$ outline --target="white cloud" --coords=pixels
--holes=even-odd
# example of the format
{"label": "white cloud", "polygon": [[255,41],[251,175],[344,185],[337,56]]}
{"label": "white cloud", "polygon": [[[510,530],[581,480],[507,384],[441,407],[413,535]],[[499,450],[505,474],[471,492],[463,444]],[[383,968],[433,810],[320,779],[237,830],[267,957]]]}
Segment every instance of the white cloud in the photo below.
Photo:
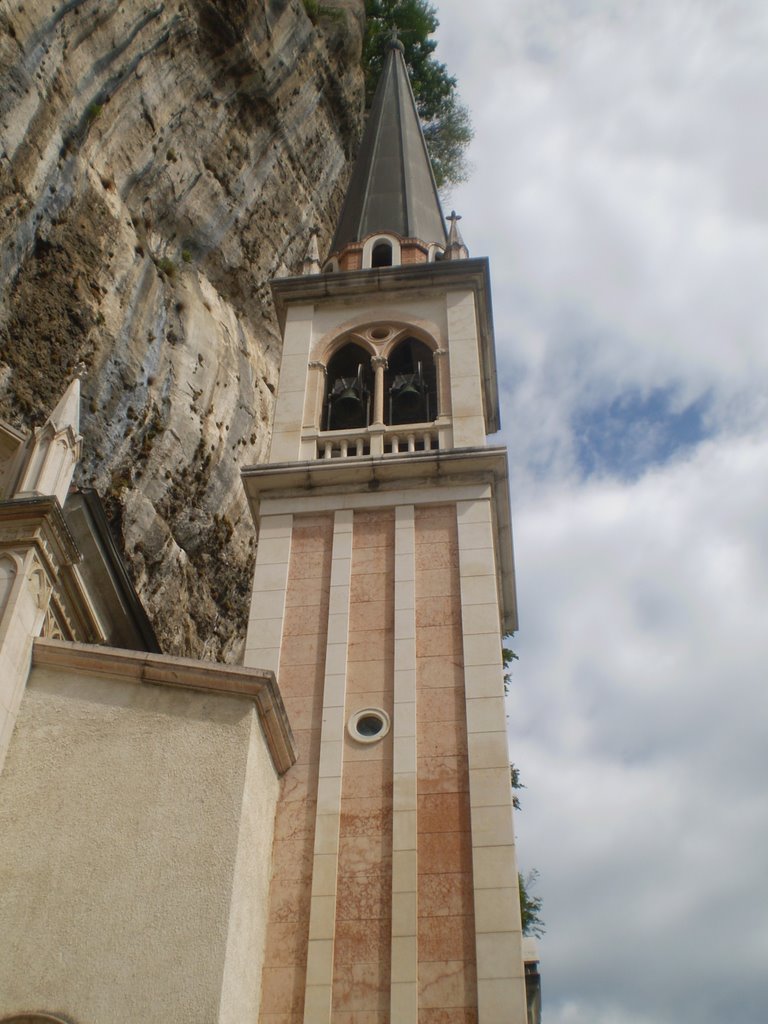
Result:
{"label": "white cloud", "polygon": [[[513,757],[528,784],[519,821],[522,864],[540,869],[548,933],[542,943],[545,989],[558,1005],[574,1004],[557,1019],[582,1021],[578,1004],[588,1005],[593,1019],[624,1020],[616,1010],[599,1011],[603,1000],[623,1007],[628,1019],[712,1024],[723,1019],[723,998],[747,1000],[767,991],[762,965],[768,957],[768,935],[762,903],[766,894],[763,852],[768,845],[768,803],[765,799],[768,637],[764,613],[768,571],[761,496],[768,492],[768,438],[705,444],[693,459],[648,474],[632,486],[604,482],[560,489],[519,504],[516,517],[521,626],[510,716]],[[709,1005],[687,1002],[696,991]],[[738,1019],[758,1022],[744,1011]]]}
{"label": "white cloud", "polygon": [[[764,318],[754,314],[764,304],[764,268],[768,262],[768,193],[763,184],[768,158],[768,133],[761,131],[760,97],[768,92],[768,15],[762,4],[674,0],[641,4],[528,0],[467,4],[442,1],[441,52],[457,75],[476,122],[473,180],[454,196],[471,251],[491,256],[501,375],[510,395],[505,407],[509,433],[525,458],[551,459],[560,467],[573,457],[568,444],[569,414],[600,395],[615,395],[630,387],[676,386],[686,401],[711,391],[715,422],[745,430],[764,418],[768,399],[754,387],[755,375],[768,376]],[[544,422],[534,433],[531,419],[542,412]]]}
{"label": "white cloud", "polygon": [[[768,583],[765,507],[768,490],[768,349],[764,315],[768,236],[768,138],[763,107],[768,90],[768,6],[758,0],[511,0],[438,0],[440,50],[475,117],[474,178],[453,197],[470,251],[491,259],[505,441],[510,449],[521,625],[510,715],[513,756],[527,785],[518,822],[521,865],[538,868],[548,932],[541,944],[545,1017],[548,1024],[762,1024],[768,999],[768,886],[764,867],[768,836],[765,724],[768,719],[766,598]],[[666,388],[677,410],[706,395],[709,439],[626,482],[606,476],[585,479],[573,430],[575,414],[598,410],[628,391],[648,395]]]}

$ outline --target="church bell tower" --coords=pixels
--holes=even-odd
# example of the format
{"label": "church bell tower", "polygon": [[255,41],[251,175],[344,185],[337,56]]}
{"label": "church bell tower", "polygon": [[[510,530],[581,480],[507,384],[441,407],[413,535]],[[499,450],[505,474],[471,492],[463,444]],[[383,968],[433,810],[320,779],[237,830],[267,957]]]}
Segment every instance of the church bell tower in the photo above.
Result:
{"label": "church bell tower", "polygon": [[242,476],[259,535],[245,665],[275,670],[300,755],[284,777],[275,828],[260,1024],[524,1024],[527,1020],[500,638],[516,626],[506,450],[485,441],[500,428],[488,263],[468,255],[453,214],[446,230],[399,42],[392,42],[330,253],[322,268],[313,236],[302,276],[277,279],[272,287],[283,336],[283,355],[269,463],[245,470]]}

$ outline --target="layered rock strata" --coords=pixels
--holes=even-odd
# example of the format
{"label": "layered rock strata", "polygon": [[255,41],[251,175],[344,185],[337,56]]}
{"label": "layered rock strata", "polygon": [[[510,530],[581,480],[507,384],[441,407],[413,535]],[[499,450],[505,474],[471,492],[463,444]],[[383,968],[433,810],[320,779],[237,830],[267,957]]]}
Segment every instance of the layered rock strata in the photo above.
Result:
{"label": "layered rock strata", "polygon": [[295,0],[186,0],[175,2],[90,0],[3,0],[0,9],[0,416],[26,428],[44,418],[78,367],[84,370],[82,424],[85,441],[78,481],[96,488],[107,503],[113,529],[166,652],[238,661],[244,629],[255,541],[239,481],[240,467],[265,457],[276,387],[280,340],[273,318],[268,280],[280,271],[298,272],[312,225],[327,244],[337,216],[360,126],[362,107],[360,56],[363,0],[332,0],[320,6]]}

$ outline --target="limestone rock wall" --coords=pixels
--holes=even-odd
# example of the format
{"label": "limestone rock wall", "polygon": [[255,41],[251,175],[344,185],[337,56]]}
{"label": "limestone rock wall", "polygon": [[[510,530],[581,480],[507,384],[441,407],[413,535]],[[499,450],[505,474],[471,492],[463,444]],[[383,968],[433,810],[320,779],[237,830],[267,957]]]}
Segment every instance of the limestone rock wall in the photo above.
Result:
{"label": "limestone rock wall", "polygon": [[277,381],[280,343],[267,283],[282,265],[297,273],[312,224],[328,242],[340,205],[363,114],[359,60],[364,0],[330,0],[319,7],[289,0],[0,0],[0,385],[0,415],[23,427],[38,422],[50,410],[78,365],[85,364],[83,423],[85,450],[78,478],[104,496],[114,529],[165,651],[237,661],[243,638],[255,541],[239,479],[240,467],[265,458]]}

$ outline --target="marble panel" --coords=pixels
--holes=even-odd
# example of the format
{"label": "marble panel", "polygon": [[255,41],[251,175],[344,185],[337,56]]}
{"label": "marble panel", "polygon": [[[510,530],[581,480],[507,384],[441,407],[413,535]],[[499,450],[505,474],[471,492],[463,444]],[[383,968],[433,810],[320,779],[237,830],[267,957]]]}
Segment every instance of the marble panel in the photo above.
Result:
{"label": "marble panel", "polygon": [[472,857],[471,838],[469,833],[426,833],[420,832],[418,836],[418,867],[419,875],[430,873],[467,873],[472,871]]}
{"label": "marble panel", "polygon": [[451,756],[467,756],[467,738],[466,727],[463,722],[447,721],[432,724],[419,721],[417,731],[417,749],[419,755],[427,758]]}
{"label": "marble panel", "polygon": [[425,567],[420,570],[417,582],[417,589],[418,603],[427,598],[441,598],[458,594],[458,584],[456,570],[452,567],[436,568]]}
{"label": "marble panel", "polygon": [[307,964],[307,940],[294,923],[287,923],[271,922],[268,927],[264,963],[265,967],[283,967]]}
{"label": "marble panel", "polygon": [[315,814],[315,806],[313,802],[304,802],[294,801],[286,803],[279,803],[275,819],[274,836],[276,840],[311,840],[314,834]]}
{"label": "marble panel", "polygon": [[377,1011],[386,1013],[389,1009],[390,999],[390,982],[388,964],[366,963],[351,963],[349,964],[336,964],[334,972],[333,1001],[334,1017],[337,1011]]}
{"label": "marble panel", "polygon": [[436,723],[454,722],[465,722],[465,704],[464,695],[460,687],[452,686],[445,686],[426,689],[419,694],[418,703],[418,720],[425,725],[434,727]]}
{"label": "marble panel", "polygon": [[391,872],[392,854],[392,839],[390,833],[380,833],[370,836],[341,837],[339,844],[339,873],[345,875],[368,874],[389,877]]}
{"label": "marble panel", "polygon": [[418,955],[420,964],[437,961],[473,961],[475,956],[473,920],[471,916],[446,916],[436,917],[423,917],[419,920],[418,943]]}
{"label": "marble panel", "polygon": [[[306,931],[310,905],[310,889],[307,883],[308,874],[302,879],[296,879],[284,878],[280,875],[276,874],[273,878],[270,890],[269,913],[269,920],[275,922],[301,924]],[[311,849],[307,854],[311,856]]]}
{"label": "marble panel", "polygon": [[473,913],[473,878],[471,872],[456,872],[456,873],[422,874],[419,878],[419,907],[420,917],[471,917]]}
{"label": "marble panel", "polygon": [[262,976],[262,987],[261,1010],[263,1014],[278,1013],[301,1013],[304,1006],[305,968],[302,964],[288,967],[265,967]]}
{"label": "marble panel", "polygon": [[447,595],[435,596],[427,596],[420,593],[416,613],[416,625],[420,628],[431,626],[460,625],[462,620],[461,605],[458,596]]}
{"label": "marble panel", "polygon": [[437,961],[419,964],[419,1010],[432,1008],[473,1007],[477,1006],[477,984],[474,964],[463,961]]}
{"label": "marble panel", "polygon": [[466,793],[454,793],[420,794],[418,798],[418,809],[419,831],[425,833],[460,833],[469,831],[470,825],[469,801]]}
{"label": "marble panel", "polygon": [[317,767],[312,765],[304,764],[302,765],[293,765],[281,779],[280,803],[287,803],[304,801],[310,799],[314,799],[317,787]]}
{"label": "marble panel", "polygon": [[340,829],[340,835],[344,837],[355,836],[369,836],[387,832],[391,829],[392,812],[391,802],[382,798],[378,800],[374,798],[356,799],[343,798],[341,802]]}
{"label": "marble panel", "polygon": [[417,688],[422,689],[464,687],[464,670],[463,657],[461,653],[419,658],[417,665]]}
{"label": "marble panel", "polygon": [[346,875],[339,876],[337,891],[337,921],[362,921],[389,920],[391,913],[389,874],[373,876],[369,875]]}
{"label": "marble panel", "polygon": [[435,657],[462,656],[462,639],[460,627],[454,626],[435,626],[433,627],[422,627],[417,631],[416,640],[416,652],[417,660],[421,658]]}
{"label": "marble panel", "polygon": [[308,842],[301,840],[276,840],[273,845],[273,877],[281,882],[290,881],[308,880],[311,876],[313,851],[311,846]]}
{"label": "marble panel", "polygon": [[391,943],[391,921],[387,918],[364,921],[359,919],[337,920],[335,931],[335,949],[334,958],[336,964],[369,963],[381,963],[389,960]]}
{"label": "marble panel", "polygon": [[421,757],[417,758],[418,782],[418,792],[424,794],[435,793],[468,792],[469,786],[469,778],[466,755],[441,755],[429,757]]}
{"label": "marble panel", "polygon": [[478,1017],[476,1008],[452,1008],[422,1009],[419,1014],[419,1024],[478,1024]]}

